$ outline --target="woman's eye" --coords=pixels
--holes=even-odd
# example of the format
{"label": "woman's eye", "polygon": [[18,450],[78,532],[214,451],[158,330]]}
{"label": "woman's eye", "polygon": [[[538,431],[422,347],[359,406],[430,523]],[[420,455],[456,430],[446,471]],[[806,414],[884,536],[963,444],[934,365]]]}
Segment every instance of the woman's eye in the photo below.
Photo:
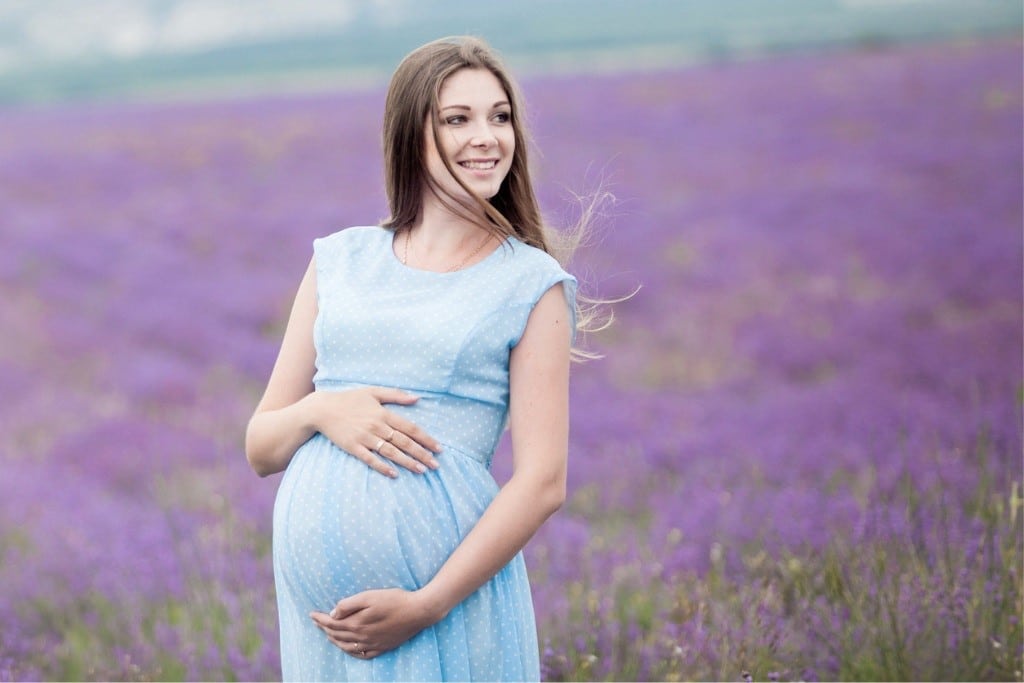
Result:
{"label": "woman's eye", "polygon": [[499,112],[494,115],[495,120],[500,123],[508,123],[511,119],[511,112]]}
{"label": "woman's eye", "polygon": [[466,117],[462,115],[456,115],[445,118],[445,123],[449,125],[454,125],[464,123],[466,119]]}

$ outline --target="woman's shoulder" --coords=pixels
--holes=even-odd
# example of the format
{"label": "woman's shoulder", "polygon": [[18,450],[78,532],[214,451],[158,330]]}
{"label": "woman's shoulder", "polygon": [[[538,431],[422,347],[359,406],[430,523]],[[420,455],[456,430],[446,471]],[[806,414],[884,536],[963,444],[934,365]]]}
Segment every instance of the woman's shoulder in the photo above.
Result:
{"label": "woman's shoulder", "polygon": [[535,271],[551,273],[560,272],[568,275],[563,267],[555,257],[542,249],[525,243],[514,236],[509,236],[502,247],[509,253],[512,261],[522,268]]}
{"label": "woman's shoulder", "polygon": [[507,251],[515,273],[514,279],[518,282],[517,295],[528,301],[534,301],[556,282],[565,282],[567,286],[567,293],[575,296],[576,278],[564,268],[555,257],[542,249],[527,244],[514,237],[509,237],[503,248]]}
{"label": "woman's shoulder", "polygon": [[349,247],[378,242],[391,233],[383,227],[374,225],[363,225],[361,226],[352,226],[341,229],[325,236],[314,239],[313,243],[315,248],[326,248]]}
{"label": "woman's shoulder", "polygon": [[313,248],[314,256],[318,263],[333,263],[348,262],[377,254],[384,244],[388,243],[391,238],[391,231],[379,226],[366,225],[347,227],[325,236],[313,240]]}
{"label": "woman's shoulder", "polygon": [[508,237],[507,246],[512,255],[512,259],[520,269],[533,273],[545,279],[553,278],[560,279],[575,279],[553,255],[542,249],[528,244],[514,237]]}

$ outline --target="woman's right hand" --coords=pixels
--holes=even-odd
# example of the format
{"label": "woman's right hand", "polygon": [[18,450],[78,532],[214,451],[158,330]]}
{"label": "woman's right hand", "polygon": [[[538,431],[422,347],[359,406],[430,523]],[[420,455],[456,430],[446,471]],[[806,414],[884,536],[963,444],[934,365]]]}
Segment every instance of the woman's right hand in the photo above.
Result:
{"label": "woman's right hand", "polygon": [[385,408],[384,404],[412,405],[419,398],[395,388],[368,387],[337,392],[315,391],[306,398],[314,403],[314,422],[316,429],[338,447],[360,460],[375,471],[393,478],[398,476],[397,471],[383,459],[417,473],[422,473],[439,466],[433,454],[441,452],[440,444],[416,424]]}

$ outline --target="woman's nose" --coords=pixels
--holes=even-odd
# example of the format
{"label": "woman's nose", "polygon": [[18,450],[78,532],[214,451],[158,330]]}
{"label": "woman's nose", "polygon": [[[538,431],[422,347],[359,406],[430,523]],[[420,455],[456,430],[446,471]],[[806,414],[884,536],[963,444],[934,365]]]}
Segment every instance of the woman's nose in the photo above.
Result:
{"label": "woman's nose", "polygon": [[470,145],[474,147],[489,147],[496,143],[496,137],[488,124],[481,124],[475,128],[470,139]]}

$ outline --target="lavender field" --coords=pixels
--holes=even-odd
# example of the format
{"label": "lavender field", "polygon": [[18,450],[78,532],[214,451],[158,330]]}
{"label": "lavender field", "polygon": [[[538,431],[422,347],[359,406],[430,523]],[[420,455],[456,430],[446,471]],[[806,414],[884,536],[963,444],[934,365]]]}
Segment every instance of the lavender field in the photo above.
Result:
{"label": "lavender field", "polygon": [[[675,72],[530,80],[524,84],[536,133],[542,201],[555,224],[573,220],[572,193],[604,188],[618,199],[604,211],[595,240],[571,264],[593,293],[614,297],[641,285],[640,293],[616,307],[617,325],[588,342],[606,358],[573,368],[570,499],[527,549],[548,680],[1022,680],[1022,177],[1021,43],[923,45],[698,67]],[[378,144],[382,91],[211,103],[106,105],[0,112],[0,392],[0,679],[265,680],[280,677],[270,551],[271,509],[278,479],[261,480],[246,467],[241,438],[275,356],[290,302],[317,236],[385,216]],[[509,474],[507,445],[495,459],[498,478]]]}

